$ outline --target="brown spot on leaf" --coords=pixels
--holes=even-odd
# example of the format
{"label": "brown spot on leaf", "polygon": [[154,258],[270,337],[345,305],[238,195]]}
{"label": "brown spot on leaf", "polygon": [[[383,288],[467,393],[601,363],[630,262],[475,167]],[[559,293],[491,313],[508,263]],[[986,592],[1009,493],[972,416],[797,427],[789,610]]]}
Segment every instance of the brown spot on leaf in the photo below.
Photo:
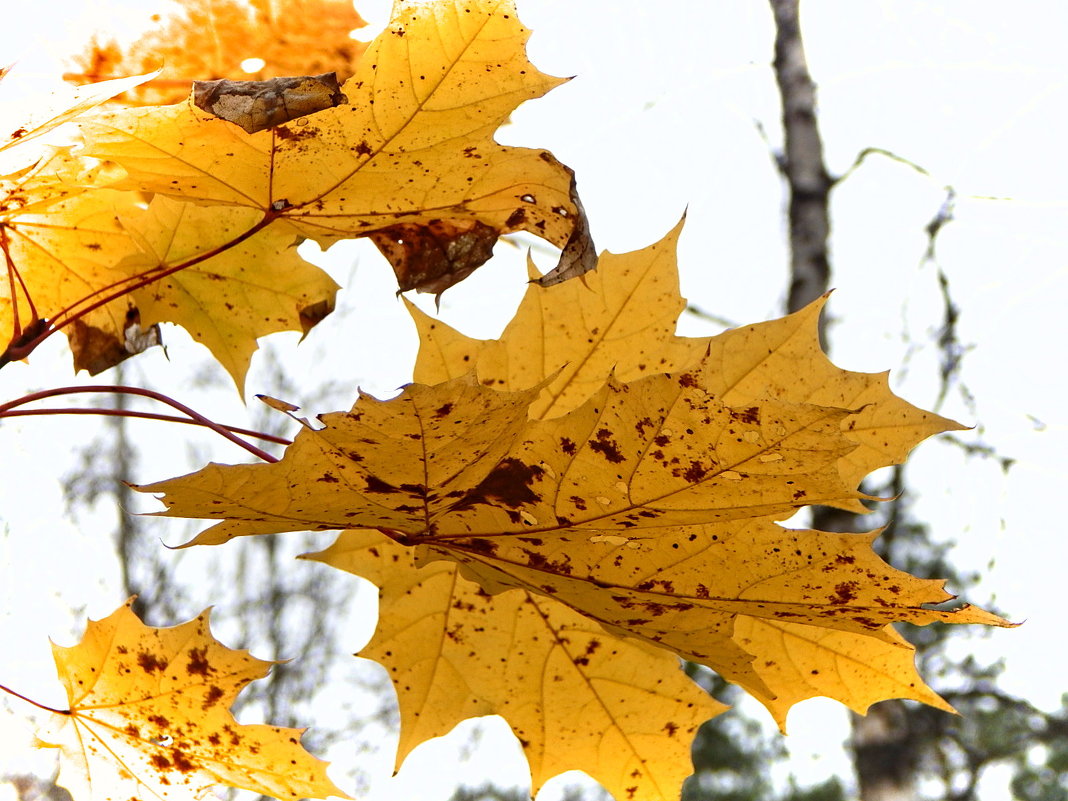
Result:
{"label": "brown spot on leaf", "polygon": [[690,466],[682,473],[682,477],[689,483],[696,483],[701,481],[708,472],[706,468],[697,461],[691,461]]}
{"label": "brown spot on leaf", "polygon": [[527,557],[527,564],[532,568],[546,571],[561,575],[569,575],[573,572],[571,566],[566,561],[552,561],[542,554],[535,551],[525,550]]}
{"label": "brown spot on leaf", "polygon": [[570,439],[566,437],[561,437],[559,441],[561,449],[566,455],[572,456],[577,452],[577,445]]}
{"label": "brown spot on leaf", "polygon": [[857,596],[856,592],[859,586],[857,582],[843,582],[835,585],[835,593],[830,599],[830,604],[840,605],[848,603],[853,600],[855,600]]}
{"label": "brown spot on leaf", "polygon": [[589,447],[594,451],[603,455],[606,460],[612,463],[618,463],[623,462],[625,457],[621,453],[617,442],[612,437],[612,432],[606,428],[601,428],[596,432],[595,439],[589,441]]}
{"label": "brown spot on leaf", "polygon": [[154,654],[147,652],[143,652],[138,655],[137,661],[139,665],[146,673],[161,672],[166,668],[166,662],[162,661]]}
{"label": "brown spot on leaf", "polygon": [[202,705],[202,709],[206,710],[217,703],[224,695],[224,691],[217,686],[212,685],[209,689],[204,701]]}
{"label": "brown spot on leaf", "polygon": [[653,427],[654,423],[649,417],[645,417],[635,423],[635,429],[639,437],[644,437],[646,428]]}
{"label": "brown spot on leaf", "polygon": [[498,548],[497,544],[491,540],[483,538],[475,538],[470,540],[466,543],[469,549],[481,553],[490,555],[494,555]]}
{"label": "brown spot on leaf", "polygon": [[206,676],[213,670],[206,658],[207,647],[190,649],[189,656],[189,660],[186,669],[189,674],[194,675]]}
{"label": "brown spot on leaf", "polygon": [[372,493],[394,493],[399,490],[392,485],[374,476],[366,476],[366,491]]}
{"label": "brown spot on leaf", "polygon": [[759,408],[754,406],[742,409],[732,409],[728,411],[732,418],[741,422],[751,424],[756,424],[760,423]]}
{"label": "brown spot on leaf", "polygon": [[176,769],[183,773],[187,773],[196,770],[196,766],[181,752],[176,750],[172,754],[172,758]]}
{"label": "brown spot on leaf", "polygon": [[541,497],[530,489],[531,485],[543,475],[543,469],[536,465],[527,465],[517,459],[509,457],[501,461],[475,488],[471,490],[456,504],[456,509],[468,508],[478,504],[502,504],[514,509],[526,504],[535,504]]}

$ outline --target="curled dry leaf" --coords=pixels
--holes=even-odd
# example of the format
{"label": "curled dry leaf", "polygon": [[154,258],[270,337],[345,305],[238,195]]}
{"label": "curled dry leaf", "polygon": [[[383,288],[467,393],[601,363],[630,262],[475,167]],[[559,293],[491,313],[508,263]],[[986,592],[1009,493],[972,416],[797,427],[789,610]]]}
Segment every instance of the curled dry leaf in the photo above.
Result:
{"label": "curled dry leaf", "polygon": [[347,102],[334,73],[326,73],[314,76],[278,77],[261,81],[237,81],[222,79],[211,81],[197,81],[193,82],[191,100],[195,106],[215,116],[233,123],[249,133],[255,133]]}
{"label": "curled dry leaf", "polygon": [[326,764],[300,747],[303,730],[265,725],[238,724],[228,709],[241,689],[252,680],[266,676],[272,664],[223,646],[210,635],[207,611],[191,621],[172,628],[147,627],[135,616],[128,602],[105,619],[89,622],[83,642],[71,647],[52,646],[58,671],[67,693],[70,710],[56,716],[49,730],[40,734],[42,745],[61,749],[60,783],[81,801],[126,801],[131,798],[188,799],[219,783],[283,799],[347,797],[325,774]]}
{"label": "curled dry leaf", "polygon": [[392,265],[398,280],[399,291],[415,290],[439,295],[446,289],[461,281],[490,259],[499,231],[476,220],[464,221],[431,220],[427,225],[401,223],[371,234],[370,238]]}

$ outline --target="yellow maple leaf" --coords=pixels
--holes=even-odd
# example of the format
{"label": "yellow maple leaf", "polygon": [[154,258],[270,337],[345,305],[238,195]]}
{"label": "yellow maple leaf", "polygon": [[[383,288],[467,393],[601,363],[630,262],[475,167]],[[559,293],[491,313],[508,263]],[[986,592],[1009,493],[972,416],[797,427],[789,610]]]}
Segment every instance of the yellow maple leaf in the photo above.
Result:
{"label": "yellow maple leaf", "polygon": [[[529,408],[542,387],[512,393],[487,389],[468,375],[433,386],[412,385],[390,402],[363,396],[351,412],[321,415],[322,430],[302,430],[279,464],[208,467],[192,475],[141,487],[144,492],[162,492],[168,515],[221,519],[189,544],[218,544],[233,537],[293,530],[376,526],[427,560],[445,558],[462,563],[467,574],[495,593],[514,586],[552,597],[603,624],[707,665],[774,698],[775,694],[750,667],[755,655],[730,639],[736,614],[806,623],[881,638],[889,621],[1002,622],[982,610],[931,611],[923,605],[948,599],[939,582],[924,582],[887,567],[869,550],[870,536],[813,533],[807,538],[773,524],[809,503],[848,503],[858,494],[843,484],[837,468],[839,457],[852,448],[839,427],[848,410],[767,400],[757,406],[729,407],[703,389],[701,369],[652,376],[625,385],[611,380],[582,406],[552,420],[530,420]],[[788,580],[775,580],[788,563]]]}
{"label": "yellow maple leaf", "polygon": [[[862,711],[881,698],[906,697],[947,708],[914,671],[912,649],[888,624],[946,622],[1009,625],[977,607],[930,608],[951,598],[940,581],[920,580],[886,565],[870,547],[875,535],[786,530],[777,523],[810,503],[862,509],[857,476],[901,457],[925,434],[954,424],[916,409],[889,393],[885,377],[840,371],[824,357],[815,338],[820,303],[789,317],[700,340],[673,337],[674,318],[681,306],[672,252],[675,231],[664,243],[630,256],[606,257],[586,281],[533,290],[500,341],[477,343],[417,314],[424,340],[417,371],[436,384],[412,384],[391,401],[362,396],[350,412],[321,415],[322,429],[305,428],[275,465],[209,466],[196,474],[139,488],[164,494],[165,514],[218,520],[189,544],[219,544],[233,537],[305,529],[374,527],[381,533],[347,532],[317,559],[371,579],[382,588],[383,619],[368,654],[392,668],[407,729],[402,750],[446,730],[465,714],[502,713],[523,740],[528,726],[519,709],[544,714],[545,698],[517,702],[478,659],[479,631],[513,631],[518,610],[534,603],[544,619],[582,616],[588,637],[602,631],[707,665],[761,699],[781,725],[793,703],[820,694]],[[593,746],[574,744],[574,758],[607,783],[616,782]],[[455,676],[472,678],[472,686],[438,717],[427,699],[454,694]],[[449,637],[450,625],[464,623],[463,643],[427,654],[426,643]],[[610,783],[615,793],[663,793],[664,782]],[[442,669],[417,679],[409,666],[424,662]],[[666,714],[656,702],[645,706],[658,721]],[[423,621],[416,609],[440,609]]]}
{"label": "yellow maple leaf", "polygon": [[518,737],[531,766],[533,795],[550,777],[574,768],[586,771],[620,799],[634,798],[669,801],[677,796],[682,781],[691,771],[689,749],[698,725],[724,709],[686,677],[674,655],[633,640],[608,636],[600,625],[549,598],[515,589],[492,596],[459,574],[456,564],[438,561],[416,570],[413,551],[370,529],[344,531],[329,549],[309,557],[373,581],[380,589],[380,617],[375,636],[360,654],[386,666],[400,698],[401,732],[397,765],[421,742],[447,733],[458,723],[470,717],[497,713],[504,717]]}
{"label": "yellow maple leaf", "polygon": [[[206,344],[241,389],[257,337],[284,330],[307,331],[332,309],[337,286],[323,271],[297,256],[292,232],[281,228],[254,229],[262,215],[239,207],[207,208],[156,196],[146,208],[136,193],[99,188],[85,192],[63,173],[76,169],[63,155],[8,184],[4,207],[0,208],[0,245],[18,273],[18,282],[0,282],[0,330],[13,331],[15,320],[46,319],[53,326],[67,326],[75,367],[97,374],[137,351],[129,343],[134,324],[142,331],[160,322],[180,323],[196,340]],[[126,294],[89,311],[81,313],[119,290]],[[146,284],[148,278],[182,265],[186,268]]]}
{"label": "yellow maple leaf", "polygon": [[542,282],[559,281],[593,267],[592,249],[571,171],[545,151],[499,146],[492,135],[519,103],[541,95],[563,81],[540,73],[527,59],[523,49],[530,32],[520,23],[510,0],[456,0],[438,3],[398,2],[390,26],[375,39],[343,91],[349,103],[252,135],[189,104],[124,110],[86,122],[87,155],[121,164],[129,174],[120,187],[157,193],[200,204],[229,204],[254,208],[325,246],[340,239],[371,236],[393,265],[401,288],[440,293],[484,263],[498,234],[527,230],[564,249],[560,264]]}
{"label": "yellow maple leaf", "polygon": [[[682,221],[660,241],[642,250],[620,255],[605,253],[584,280],[547,287],[531,282],[517,312],[498,340],[474,340],[407,304],[421,336],[414,380],[431,384],[475,370],[485,385],[514,391],[547,382],[541,396],[530,409],[539,418],[562,414],[584,402],[612,374],[624,382],[643,375],[684,369],[706,355],[715,368],[705,373],[705,387],[729,405],[745,406],[766,397],[853,410],[842,422],[844,436],[858,446],[843,456],[840,465],[845,483],[855,485],[874,469],[903,462],[911,448],[930,435],[963,428],[957,423],[913,406],[890,391],[886,375],[841,370],[821,350],[816,328],[826,297],[785,318],[731,329],[715,337],[679,337],[674,334],[677,317],[685,307],[679,288],[675,249],[683,225]],[[865,512],[865,508],[850,504],[852,511]]]}
{"label": "yellow maple leaf", "polygon": [[71,647],[52,646],[58,673],[67,693],[70,709],[56,715],[52,729],[40,735],[42,745],[61,749],[61,770],[58,782],[80,800],[118,801],[149,796],[162,799],[191,797],[219,783],[283,799],[346,797],[326,776],[325,764],[299,746],[303,729],[238,724],[228,709],[247,682],[266,676],[272,664],[223,646],[210,635],[207,611],[193,620],[172,628],[147,627],[134,615],[129,602],[104,619],[89,622],[82,643]]}
{"label": "yellow maple leaf", "polygon": [[[842,435],[856,446],[839,457],[838,466],[845,485],[855,487],[871,470],[903,462],[913,446],[928,436],[962,426],[907,403],[890,392],[885,375],[845,371],[834,366],[820,349],[817,326],[825,298],[786,318],[732,329],[713,337],[681,337],[674,334],[677,318],[686,305],[680,294],[675,251],[684,219],[658,243],[628,254],[602,253],[597,268],[579,281],[546,288],[532,282],[514,317],[498,340],[474,340],[407,304],[420,334],[420,348],[414,379],[431,384],[475,370],[483,384],[504,390],[516,390],[543,383],[545,388],[531,407],[531,415],[541,418],[563,414],[586,400],[611,373],[624,380],[652,373],[685,368],[706,355],[718,368],[704,373],[703,383],[725,402],[744,406],[770,397],[855,410],[842,420]],[[744,674],[724,675],[741,684],[764,703],[782,728],[788,711],[798,701],[817,696],[833,697],[861,713],[877,700],[892,697],[910,698],[943,708],[947,706],[919,677],[914,666],[914,650],[891,629],[883,629],[884,638],[739,615],[731,637],[748,653],[758,644],[764,658],[750,664],[760,681]],[[884,574],[861,535],[840,535],[854,538],[850,558],[861,555],[873,573]],[[865,513],[853,499],[823,502]],[[843,577],[849,588],[856,580]]]}

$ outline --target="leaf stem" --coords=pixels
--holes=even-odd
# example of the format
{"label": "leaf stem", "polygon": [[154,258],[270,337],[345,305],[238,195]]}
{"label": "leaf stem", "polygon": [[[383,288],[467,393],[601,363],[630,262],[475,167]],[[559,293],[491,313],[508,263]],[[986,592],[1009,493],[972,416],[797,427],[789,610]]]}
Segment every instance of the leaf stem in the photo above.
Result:
{"label": "leaf stem", "polygon": [[39,703],[17,692],[0,683],[0,690],[5,692],[41,709],[55,714],[66,715],[71,715],[70,710],[58,710]]}
{"label": "leaf stem", "polygon": [[[0,413],[0,418],[25,416],[62,415],[94,415],[128,417],[155,420],[163,422],[196,425],[204,425],[198,420],[149,412],[115,409],[103,409],[79,407],[66,407],[64,408],[55,408],[20,410],[15,409]],[[292,440],[286,438],[227,424],[217,424],[235,434],[251,437],[265,441],[287,446],[292,444]]]}
{"label": "leaf stem", "polygon": [[[190,420],[177,419],[176,421],[201,425],[210,429],[264,461],[272,463],[277,462],[277,458],[237,436],[237,429],[217,423],[179,402],[161,393],[142,388],[118,385],[88,385],[79,387],[67,387],[55,388],[32,393],[10,402],[0,405],[0,418],[4,417],[11,410],[28,403],[46,398],[79,393],[103,393],[137,395],[151,399],[168,405],[187,415]],[[270,436],[241,430],[241,433],[274,442]],[[141,413],[129,413],[128,416],[149,416]],[[114,414],[121,414],[121,410],[109,410]]]}

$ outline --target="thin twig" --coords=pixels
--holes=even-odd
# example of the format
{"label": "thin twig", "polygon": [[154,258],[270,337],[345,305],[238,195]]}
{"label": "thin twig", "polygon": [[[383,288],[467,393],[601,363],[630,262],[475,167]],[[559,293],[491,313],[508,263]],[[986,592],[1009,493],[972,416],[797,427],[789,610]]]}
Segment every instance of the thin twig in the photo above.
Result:
{"label": "thin twig", "polygon": [[[126,417],[155,420],[165,422],[203,426],[200,421],[171,415],[115,409],[100,409],[80,407],[67,407],[63,408],[29,409],[15,409],[0,413],[0,418],[46,415],[99,415],[115,417]],[[251,437],[281,445],[287,446],[292,444],[292,440],[262,432],[226,424],[217,424],[232,433]]]}
{"label": "thin twig", "polygon": [[211,420],[205,416],[161,393],[146,389],[128,386],[96,385],[88,385],[80,387],[64,387],[45,390],[27,395],[5,404],[0,404],[0,417],[10,410],[37,400],[64,395],[86,393],[104,393],[137,395],[149,398],[171,406],[198,423],[210,429],[264,461],[272,463],[279,461],[276,457],[243,440],[226,427]]}

